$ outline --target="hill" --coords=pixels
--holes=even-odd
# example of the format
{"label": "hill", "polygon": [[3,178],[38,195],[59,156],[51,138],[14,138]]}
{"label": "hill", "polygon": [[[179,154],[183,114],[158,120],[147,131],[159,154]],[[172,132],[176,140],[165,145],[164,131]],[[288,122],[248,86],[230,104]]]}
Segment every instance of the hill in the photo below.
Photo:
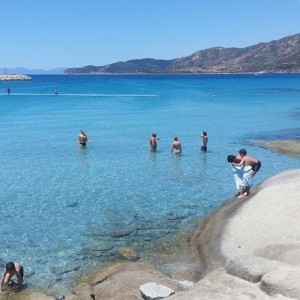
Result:
{"label": "hill", "polygon": [[65,70],[62,74],[163,74],[196,73],[255,73],[259,72],[272,73],[300,73],[300,33],[277,40],[258,44],[243,48],[230,48],[216,47],[198,51],[189,56],[168,60],[159,60],[148,58],[131,60],[124,62],[118,62],[104,66],[87,66],[80,68],[70,68]]}

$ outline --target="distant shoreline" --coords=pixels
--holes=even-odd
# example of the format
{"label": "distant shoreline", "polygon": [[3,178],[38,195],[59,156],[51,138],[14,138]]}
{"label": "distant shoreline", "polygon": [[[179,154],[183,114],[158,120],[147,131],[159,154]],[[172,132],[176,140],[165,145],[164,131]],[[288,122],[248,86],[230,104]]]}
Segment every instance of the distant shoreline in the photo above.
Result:
{"label": "distant shoreline", "polygon": [[[259,76],[270,75],[299,75],[300,73],[300,72],[276,72],[266,73],[268,72],[262,73],[255,72],[247,73],[83,73],[77,74],[79,73],[69,74],[60,73],[46,74],[37,74],[28,72],[25,76],[174,76],[188,76],[209,75],[213,75],[211,76],[218,75],[251,75],[261,77]],[[8,74],[5,76],[10,75],[15,75],[20,76],[26,74]],[[0,76],[4,76],[6,74],[0,74]]]}
{"label": "distant shoreline", "polygon": [[[296,74],[300,74],[300,72],[267,72],[263,73],[255,72],[251,72],[247,73],[72,73],[64,74],[66,73],[59,74],[56,75],[70,76],[78,76],[82,75],[87,76],[91,75],[96,76],[106,76],[104,75],[118,76],[122,75],[124,76],[128,75],[133,76],[141,76],[146,75],[151,76],[151,75],[155,76],[166,75],[170,76],[171,75],[192,75],[190,76],[197,75],[255,75],[253,76],[274,75],[282,75],[286,74],[287,75]],[[44,74],[47,75],[55,75],[57,74]],[[36,74],[39,75],[44,75],[42,74]]]}

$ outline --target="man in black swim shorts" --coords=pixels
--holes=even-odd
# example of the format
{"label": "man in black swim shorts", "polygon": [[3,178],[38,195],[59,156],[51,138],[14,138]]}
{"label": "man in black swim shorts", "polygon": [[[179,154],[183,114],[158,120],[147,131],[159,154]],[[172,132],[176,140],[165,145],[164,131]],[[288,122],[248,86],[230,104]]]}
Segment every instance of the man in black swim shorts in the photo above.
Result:
{"label": "man in black swim shorts", "polygon": [[82,147],[85,147],[87,143],[88,142],[89,142],[88,138],[84,130],[82,129],[81,128],[80,133],[77,140],[78,141],[78,145]]}
{"label": "man in black swim shorts", "polygon": [[207,150],[208,139],[207,132],[203,131],[202,133],[201,131],[202,142],[201,146],[201,150],[202,152],[206,152]]}
{"label": "man in black swim shorts", "polygon": [[258,159],[257,163],[252,166],[252,170],[253,170],[252,176],[253,176],[258,172],[261,167],[261,163]]}

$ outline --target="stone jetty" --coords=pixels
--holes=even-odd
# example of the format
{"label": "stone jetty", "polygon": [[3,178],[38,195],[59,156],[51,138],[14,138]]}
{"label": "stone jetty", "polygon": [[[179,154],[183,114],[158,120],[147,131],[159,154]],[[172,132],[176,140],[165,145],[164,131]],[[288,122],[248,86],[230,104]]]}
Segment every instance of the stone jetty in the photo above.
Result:
{"label": "stone jetty", "polygon": [[0,81],[28,81],[32,80],[32,78],[26,75],[14,74],[1,74],[0,77]]}

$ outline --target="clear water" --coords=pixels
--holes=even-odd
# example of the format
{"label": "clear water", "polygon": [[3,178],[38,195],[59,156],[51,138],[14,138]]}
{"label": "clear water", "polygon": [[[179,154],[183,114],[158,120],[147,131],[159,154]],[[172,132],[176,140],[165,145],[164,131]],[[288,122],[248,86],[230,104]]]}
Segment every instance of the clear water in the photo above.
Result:
{"label": "clear water", "polygon": [[[78,274],[107,261],[116,259],[119,247],[130,246],[141,251],[158,238],[171,235],[184,227],[187,222],[202,218],[234,194],[235,190],[231,169],[226,160],[227,155],[237,153],[240,148],[247,148],[248,154],[262,160],[262,168],[255,178],[256,184],[275,174],[288,169],[299,168],[299,159],[287,156],[256,146],[255,142],[271,139],[300,139],[300,75],[196,75],[188,76],[34,76],[32,82],[0,82],[1,165],[0,184],[0,258],[2,263],[12,260],[23,264],[28,275],[27,285],[59,290],[70,287]],[[91,142],[84,150],[77,147],[76,138],[81,128],[85,129]],[[171,144],[175,134],[182,141],[183,155],[178,157],[171,156]],[[160,138],[157,154],[149,154],[149,136],[155,131]],[[207,131],[209,136],[208,153],[200,153],[200,131]],[[5,90],[9,86],[13,94],[7,96]],[[54,96],[54,90],[58,90],[58,96]]]}

